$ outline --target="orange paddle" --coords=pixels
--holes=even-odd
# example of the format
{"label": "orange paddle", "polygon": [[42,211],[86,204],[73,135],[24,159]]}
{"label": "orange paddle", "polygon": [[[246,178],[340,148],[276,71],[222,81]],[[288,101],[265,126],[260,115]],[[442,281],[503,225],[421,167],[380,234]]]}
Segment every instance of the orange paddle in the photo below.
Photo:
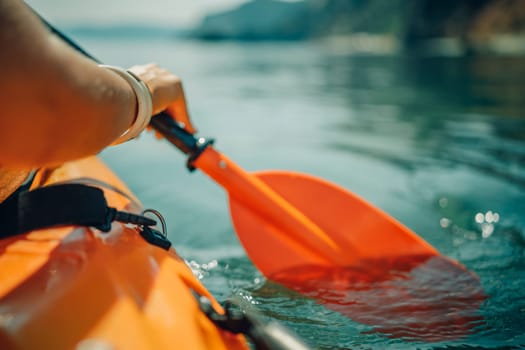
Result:
{"label": "orange paddle", "polygon": [[304,174],[282,171],[271,171],[252,174],[248,173],[215,149],[204,139],[197,139],[189,132],[178,126],[172,118],[164,114],[152,118],[151,125],[162,135],[184,152],[190,155],[189,167],[201,169],[229,193],[231,213],[235,229],[244,247],[256,266],[267,276],[283,270],[303,265],[350,266],[365,258],[380,258],[413,255],[439,255],[435,249],[414,233],[386,214],[345,189],[321,179]]}
{"label": "orange paddle", "polygon": [[[268,171],[249,174],[211,146],[211,141],[196,138],[181,127],[168,115],[159,115],[152,119],[151,125],[168,140],[190,156],[187,166],[202,170],[229,193],[230,210],[235,230],[249,257],[265,276],[305,295],[360,322],[376,326],[378,330],[391,335],[430,341],[455,338],[466,333],[479,319],[477,310],[484,297],[478,278],[456,262],[445,257],[420,237],[384,212],[343,188],[313,176],[285,171]],[[383,314],[379,317],[370,315],[372,310]]]}

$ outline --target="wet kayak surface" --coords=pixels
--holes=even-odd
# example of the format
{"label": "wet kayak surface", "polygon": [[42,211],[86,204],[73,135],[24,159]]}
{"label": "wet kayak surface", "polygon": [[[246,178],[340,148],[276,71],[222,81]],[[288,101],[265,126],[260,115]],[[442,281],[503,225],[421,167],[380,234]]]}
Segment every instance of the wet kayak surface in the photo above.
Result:
{"label": "wet kayak surface", "polygon": [[[360,289],[362,270],[337,271],[337,277],[356,282],[353,290],[345,295],[347,304],[373,301],[373,311],[358,305],[348,312],[307,297],[264,278],[250,262],[233,232],[225,192],[202,174],[185,170],[185,157],[165,142],[159,142],[148,134],[136,141],[104,151],[102,156],[146,205],[162,211],[168,222],[170,236],[179,253],[186,257],[203,282],[219,300],[233,297],[275,319],[284,322],[314,348],[392,349],[515,348],[525,346],[525,299],[522,292],[525,287],[525,103],[521,95],[525,88],[525,59],[517,57],[427,57],[355,55],[317,43],[206,43],[172,40],[143,40],[78,36],[76,40],[108,64],[125,66],[141,62],[155,61],[180,74],[185,84],[190,111],[200,135],[216,137],[216,147],[247,170],[282,169],[306,172],[334,182],[365,198],[411,228],[445,255],[460,262],[478,276],[483,298],[477,289],[458,295],[462,280],[451,286],[439,261],[430,261],[413,270],[400,272],[391,266],[391,274],[413,276],[419,289],[416,297],[400,299],[396,296],[413,287],[404,278],[395,282],[375,281],[374,288]],[[396,329],[389,316],[396,307],[406,313]],[[427,324],[419,324],[421,336],[408,318],[419,315],[427,315]],[[442,324],[462,317],[466,333]],[[445,301],[450,301],[442,320],[434,311]],[[334,273],[311,270],[312,276],[319,280]],[[467,315],[459,305],[476,305]],[[349,314],[358,309],[365,313],[352,318]],[[326,294],[329,301],[338,294]],[[461,336],[447,337],[457,331]]]}

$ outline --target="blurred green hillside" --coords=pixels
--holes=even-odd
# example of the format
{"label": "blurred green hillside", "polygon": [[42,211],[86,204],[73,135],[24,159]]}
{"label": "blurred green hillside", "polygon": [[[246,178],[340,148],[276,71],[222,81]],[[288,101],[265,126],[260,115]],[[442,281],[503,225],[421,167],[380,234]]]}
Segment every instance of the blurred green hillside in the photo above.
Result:
{"label": "blurred green hillside", "polygon": [[252,0],[230,11],[208,15],[193,33],[199,38],[217,40],[223,39],[234,40],[294,40],[340,38],[346,38],[348,43],[359,43],[355,38],[383,38],[395,43],[395,47],[406,50],[454,50],[460,53],[481,53],[485,52],[506,53],[525,53],[525,0],[329,0],[308,0],[293,2],[286,2],[275,0]]}

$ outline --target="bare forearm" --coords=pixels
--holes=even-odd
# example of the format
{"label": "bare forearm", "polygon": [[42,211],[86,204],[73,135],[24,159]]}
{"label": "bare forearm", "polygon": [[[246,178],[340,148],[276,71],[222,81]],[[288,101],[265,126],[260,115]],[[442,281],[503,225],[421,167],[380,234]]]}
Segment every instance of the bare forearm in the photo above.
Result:
{"label": "bare forearm", "polygon": [[24,168],[56,164],[97,153],[114,140],[127,129],[135,117],[136,101],[135,95],[127,82],[115,74],[102,68],[75,52],[46,30],[35,16],[21,2],[13,0],[0,0],[0,66],[6,70],[0,81],[0,104],[3,108],[0,118],[0,166]]}

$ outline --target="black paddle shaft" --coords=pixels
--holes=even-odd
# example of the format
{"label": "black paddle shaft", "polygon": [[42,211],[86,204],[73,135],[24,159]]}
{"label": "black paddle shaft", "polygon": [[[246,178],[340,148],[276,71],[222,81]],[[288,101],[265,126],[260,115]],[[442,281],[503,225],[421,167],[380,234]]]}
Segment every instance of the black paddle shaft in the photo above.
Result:
{"label": "black paddle shaft", "polygon": [[205,149],[215,141],[213,139],[197,138],[192,134],[188,132],[166,112],[161,112],[153,117],[150,122],[150,125],[166,139],[184,153],[188,155],[187,166],[189,170],[193,171],[195,168],[192,164]]}

